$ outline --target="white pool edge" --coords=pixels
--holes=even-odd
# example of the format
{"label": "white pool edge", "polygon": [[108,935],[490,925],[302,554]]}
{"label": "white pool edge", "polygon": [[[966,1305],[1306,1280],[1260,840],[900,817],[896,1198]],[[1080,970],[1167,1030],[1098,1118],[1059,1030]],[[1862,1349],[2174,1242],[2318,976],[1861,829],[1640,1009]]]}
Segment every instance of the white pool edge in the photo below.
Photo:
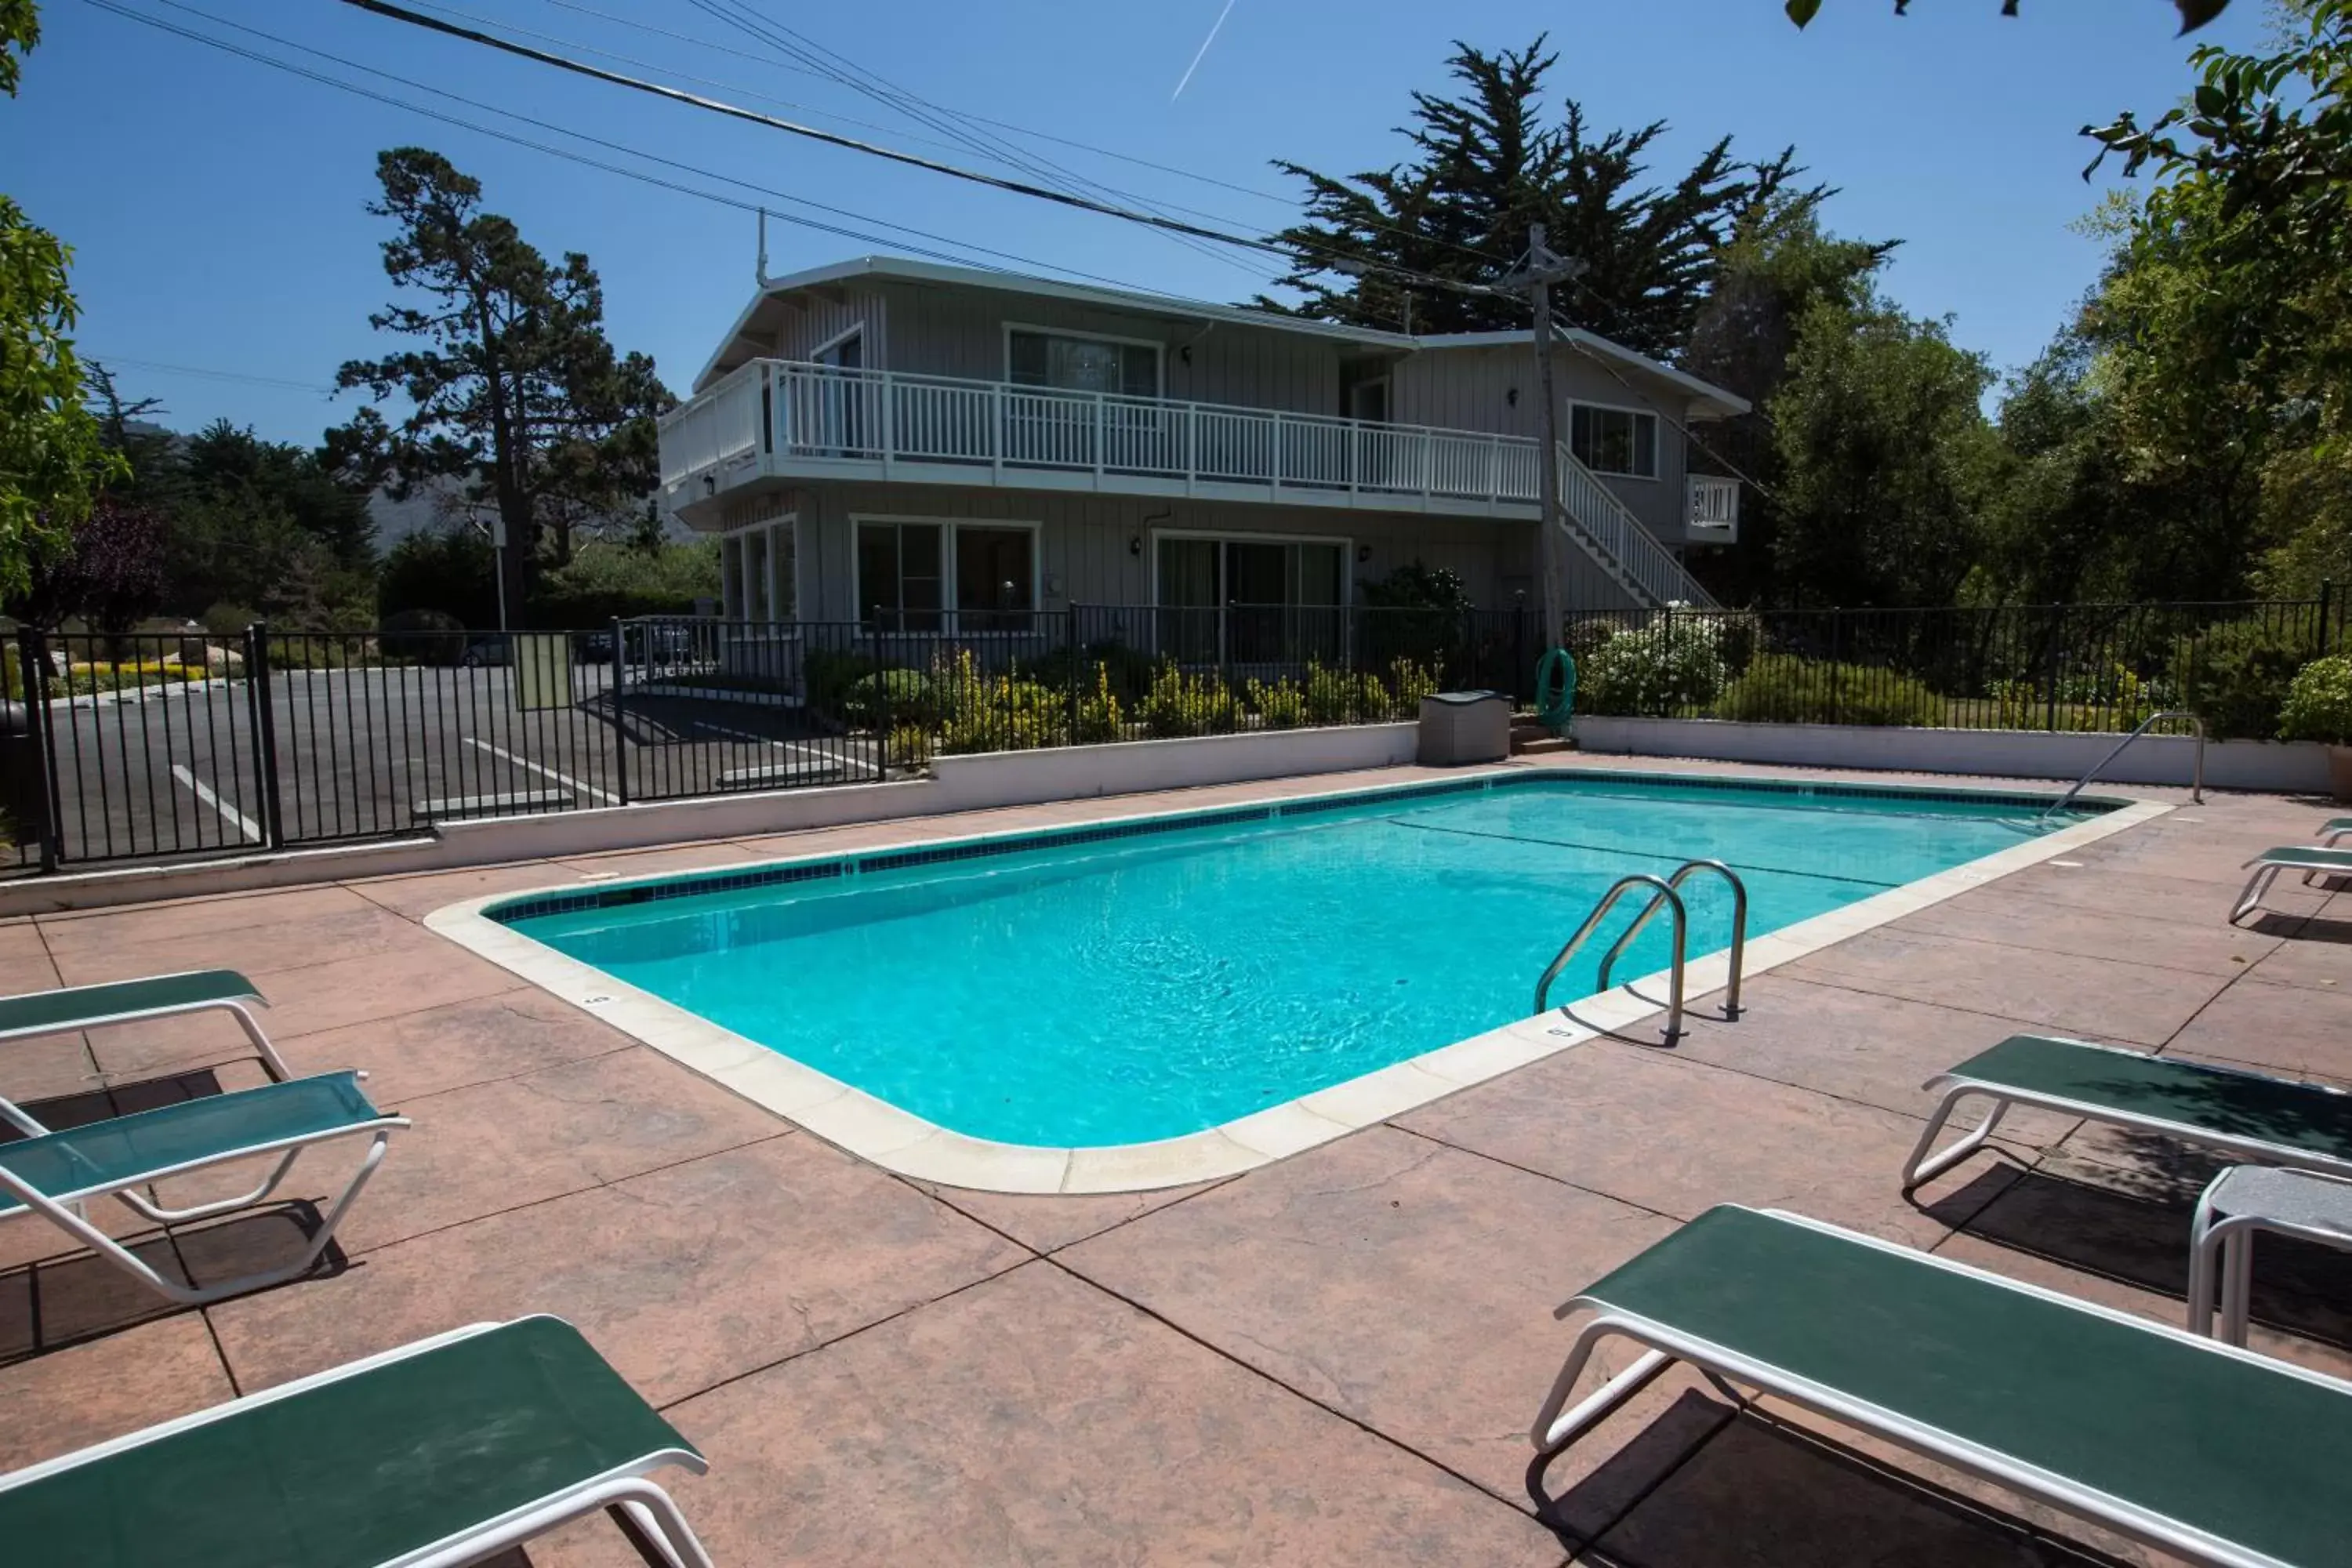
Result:
{"label": "white pool edge", "polygon": [[[940,1126],[515,931],[483,912],[492,906],[579,891],[578,883],[478,896],[432,911],[424,925],[805,1131],[899,1175],[950,1186],[1013,1194],[1097,1194],[1145,1191],[1227,1177],[1302,1152],[1660,1014],[1665,970],[1201,1131],[1142,1143],[1078,1148],[1019,1145],[973,1138]],[[2108,795],[2126,803],[2092,818],[1755,938],[1747,944],[1744,976],[1752,977],[2034,864],[2055,858],[2173,810],[2163,801]],[[1424,788],[1420,784],[1356,788],[1176,811],[1141,812],[1051,827],[890,842],[710,868],[724,874],[1047,834],[1244,809],[1259,804],[1285,805]],[[1692,958],[1685,966],[1687,994],[1696,999],[1721,988],[1728,979],[1727,949]],[[1522,776],[1529,770],[1506,767],[1465,773],[1463,780]],[[2023,793],[1921,787],[1933,795]],[[698,874],[683,872],[641,879],[663,882]],[[1688,775],[1720,787],[1721,775]],[[1761,777],[1756,783],[1816,783]]]}

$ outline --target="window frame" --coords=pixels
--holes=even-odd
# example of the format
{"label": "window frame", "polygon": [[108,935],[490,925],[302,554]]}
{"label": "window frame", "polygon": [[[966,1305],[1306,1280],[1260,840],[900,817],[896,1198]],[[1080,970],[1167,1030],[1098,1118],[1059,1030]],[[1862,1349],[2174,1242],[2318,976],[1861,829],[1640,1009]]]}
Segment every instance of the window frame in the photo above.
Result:
{"label": "window frame", "polygon": [[1301,609],[1351,608],[1355,585],[1353,574],[1355,542],[1353,537],[1206,529],[1172,528],[1150,530],[1150,607],[1155,609],[1186,607],[1163,605],[1160,593],[1160,544],[1162,540],[1206,540],[1216,543],[1303,544],[1336,546],[1339,552],[1339,598],[1337,605],[1246,606]]}
{"label": "window frame", "polygon": [[859,340],[861,351],[859,371],[877,368],[866,362],[866,322],[862,317],[852,324],[817,343],[807,351],[805,363],[826,365],[824,356],[834,352],[853,338]]}
{"label": "window frame", "polygon": [[[1575,411],[1580,408],[1601,412],[1622,413],[1637,419],[1648,419],[1652,427],[1653,471],[1645,474],[1638,471],[1605,469],[1578,458],[1594,475],[1608,478],[1658,482],[1664,478],[1663,421],[1656,411],[1630,405],[1609,404],[1572,397],[1569,402],[1569,425],[1568,442],[1572,456],[1575,450],[1574,433]],[[1633,447],[1638,452],[1639,442],[1635,440]]]}
{"label": "window frame", "polygon": [[[851,512],[849,551],[852,594],[849,616],[863,635],[902,635],[881,628],[868,628],[864,620],[864,585],[860,533],[865,525],[931,526],[941,529],[941,631],[937,634],[911,633],[903,635],[938,635],[960,637],[1030,637],[1035,635],[1034,617],[1044,613],[1043,521],[1021,519],[954,518],[927,515]],[[1030,537],[1030,616],[1034,621],[1030,629],[966,630],[961,624],[955,533],[959,526],[992,531],[1025,531]],[[1006,612],[984,610],[978,614],[997,615]]]}
{"label": "window frame", "polygon": [[[1012,338],[1018,332],[1061,339],[1150,348],[1154,356],[1154,390],[1149,396],[1156,402],[1166,402],[1168,346],[1163,340],[1043,325],[1007,320],[1001,326],[1001,347],[1002,382],[1008,386],[1015,384],[1013,374]],[[1079,389],[1024,386],[1024,390],[1059,392],[1077,396],[1095,395]],[[1132,397],[1137,395],[1120,394],[1115,395]]]}
{"label": "window frame", "polygon": [[[723,620],[749,625],[797,623],[802,599],[800,572],[803,552],[797,537],[799,512],[787,511],[719,531],[722,573],[720,615]],[[752,621],[744,612],[750,607],[744,564],[751,534],[766,533],[762,542],[766,604],[771,613],[764,621]],[[774,531],[790,530],[794,535],[794,552],[790,583],[781,582],[777,572]],[[782,586],[790,588],[795,614],[788,618],[774,616]],[[736,556],[736,569],[732,576],[732,588],[740,602],[731,605],[727,602],[730,584],[725,560],[731,547]]]}

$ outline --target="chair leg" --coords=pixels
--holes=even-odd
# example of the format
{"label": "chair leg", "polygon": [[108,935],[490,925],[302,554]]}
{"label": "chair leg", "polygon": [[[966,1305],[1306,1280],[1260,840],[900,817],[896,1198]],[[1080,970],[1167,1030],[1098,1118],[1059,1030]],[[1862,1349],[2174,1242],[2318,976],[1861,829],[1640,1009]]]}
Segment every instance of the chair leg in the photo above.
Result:
{"label": "chair leg", "polygon": [[245,1005],[233,1002],[224,1005],[236,1020],[274,1081],[284,1082],[295,1077]]}
{"label": "chair leg", "polygon": [[1567,1405],[1600,1342],[1610,1336],[1626,1334],[1625,1325],[1605,1315],[1590,1321],[1581,1331],[1541,1407],[1529,1435],[1537,1449],[1548,1454],[1560,1448],[1643,1388],[1671,1365],[1676,1357],[1664,1350],[1651,1348],[1571,1409]]}
{"label": "chair leg", "polygon": [[383,1160],[388,1145],[390,1129],[377,1130],[353,1178],[326,1215],[299,1259],[294,1263],[201,1289],[195,1300],[207,1302],[292,1279],[308,1271],[325,1252],[341,1221]]}
{"label": "chair leg", "polygon": [[2262,899],[2282,868],[2274,865],[2263,865],[2256,868],[2242,890],[2229,918],[2229,922],[2234,925],[2259,908]]}
{"label": "chair leg", "polygon": [[114,1194],[125,1205],[148,1220],[161,1224],[184,1224],[251,1206],[266,1200],[279,1186],[295,1163],[300,1150],[289,1151],[266,1181],[247,1194],[184,1209],[165,1209],[128,1190]]}
{"label": "chair leg", "polygon": [[640,1480],[631,1490],[636,1494],[607,1504],[605,1511],[647,1568],[714,1568],[710,1559],[668,1493],[649,1481]]}
{"label": "chair leg", "polygon": [[[1902,1190],[1906,1194],[1949,1169],[1985,1145],[2012,1103],[2007,1099],[1975,1084],[1961,1084],[1948,1091],[1929,1120],[1906,1163],[1902,1178]],[[1952,1144],[1930,1157],[1929,1152],[1959,1101],[1971,1095],[1982,1095],[1992,1102],[1982,1122]]]}
{"label": "chair leg", "polygon": [[2255,1231],[2250,1226],[2232,1229],[2226,1237],[2221,1263],[2222,1286],[2222,1338],[2227,1343],[2243,1348],[2249,1336],[2252,1256]]}
{"label": "chair leg", "polygon": [[2192,1218],[2190,1264],[2186,1303],[2186,1328],[2189,1332],[2209,1337],[2213,1334],[2216,1283],[2216,1254],[2227,1238],[2214,1234],[2210,1186],[2200,1195]]}

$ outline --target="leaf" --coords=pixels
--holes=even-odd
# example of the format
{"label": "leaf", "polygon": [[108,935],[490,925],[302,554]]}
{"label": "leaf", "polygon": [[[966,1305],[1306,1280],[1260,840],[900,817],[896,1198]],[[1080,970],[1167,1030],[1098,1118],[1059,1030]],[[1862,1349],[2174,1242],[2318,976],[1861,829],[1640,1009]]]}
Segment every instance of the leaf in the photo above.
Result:
{"label": "leaf", "polygon": [[1802,28],[1810,23],[1817,13],[1820,5],[1820,0],[1785,0],[1784,9],[1788,16],[1798,27]]}
{"label": "leaf", "polygon": [[2179,32],[2183,35],[2201,27],[2218,17],[2227,6],[2229,0],[2174,0],[2182,21]]}
{"label": "leaf", "polygon": [[2210,82],[2199,84],[2194,92],[2194,103],[2199,113],[2202,116],[2219,118],[2227,107],[2228,98],[2222,89]]}

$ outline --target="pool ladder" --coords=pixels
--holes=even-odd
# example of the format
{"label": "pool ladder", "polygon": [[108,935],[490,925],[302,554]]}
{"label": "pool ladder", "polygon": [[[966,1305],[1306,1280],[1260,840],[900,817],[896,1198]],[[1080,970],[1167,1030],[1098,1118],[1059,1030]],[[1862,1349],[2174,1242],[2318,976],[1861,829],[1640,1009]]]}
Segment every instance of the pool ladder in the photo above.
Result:
{"label": "pool ladder", "polygon": [[1682,1037],[1687,948],[1687,910],[1680,891],[1681,885],[1696,872],[1710,871],[1722,877],[1732,889],[1734,902],[1725,1018],[1736,1020],[1740,1013],[1740,994],[1748,900],[1743,880],[1721,860],[1696,859],[1684,863],[1667,878],[1641,872],[1622,878],[1607,890],[1544,972],[1536,987],[1534,1011],[1539,1016],[1547,1010],[1549,987],[1623,896],[1638,887],[1654,889],[1649,902],[1606,952],[1599,968],[1598,990],[1608,991],[1613,964],[1661,908],[1671,910],[1673,940],[1665,1043],[1671,1044]]}
{"label": "pool ladder", "polygon": [[2202,719],[2189,710],[2166,710],[2155,712],[2137,725],[2035,818],[2038,824],[2064,810],[2098,773],[2161,721],[2187,719],[2193,724],[2196,742],[2193,757],[2191,784],[2192,804],[2203,805],[2204,763],[2208,732]]}

